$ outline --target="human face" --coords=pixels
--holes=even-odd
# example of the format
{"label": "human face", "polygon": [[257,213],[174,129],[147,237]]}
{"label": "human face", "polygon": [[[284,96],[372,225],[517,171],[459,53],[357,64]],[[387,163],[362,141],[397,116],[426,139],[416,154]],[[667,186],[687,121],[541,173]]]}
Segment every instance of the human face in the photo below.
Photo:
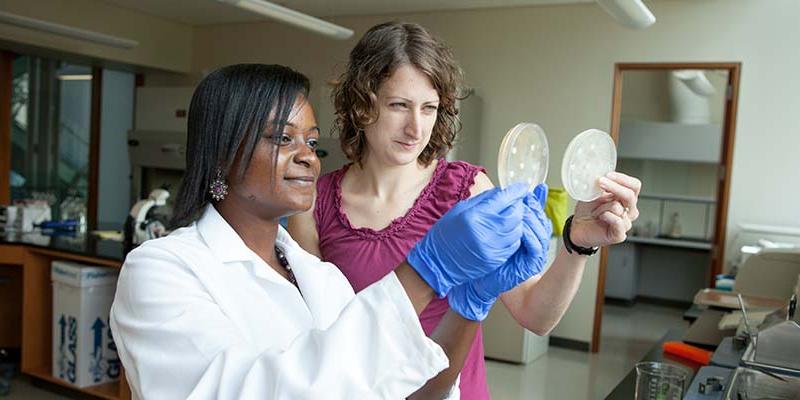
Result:
{"label": "human face", "polygon": [[[276,218],[302,212],[309,209],[313,203],[316,181],[320,171],[320,163],[315,152],[319,135],[319,129],[311,106],[304,97],[300,96],[294,104],[283,132],[276,132],[270,127],[275,121],[269,121],[267,129],[262,135],[254,150],[250,163],[241,180],[232,180],[230,194],[240,206],[246,209],[254,215],[271,218]],[[274,154],[277,150],[277,164],[274,164]]]}
{"label": "human face", "polygon": [[383,82],[378,89],[376,103],[378,114],[377,120],[364,128],[367,145],[367,159],[374,157],[381,163],[393,165],[403,165],[415,162],[428,143],[437,117],[439,102],[439,95],[428,77],[414,66],[406,64],[397,68],[388,79]]}

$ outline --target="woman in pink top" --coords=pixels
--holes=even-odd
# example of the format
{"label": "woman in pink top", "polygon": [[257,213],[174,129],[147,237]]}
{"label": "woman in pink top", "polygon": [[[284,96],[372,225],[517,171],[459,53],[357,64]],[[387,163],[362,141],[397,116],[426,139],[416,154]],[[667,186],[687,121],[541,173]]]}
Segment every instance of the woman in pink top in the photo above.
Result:
{"label": "woman in pink top", "polygon": [[[356,290],[361,290],[389,273],[436,221],[457,202],[493,187],[484,169],[464,162],[447,162],[443,158],[453,145],[458,125],[456,103],[462,84],[462,74],[449,49],[417,24],[391,22],[372,27],[351,51],[349,63],[333,94],[336,111],[336,125],[343,151],[353,163],[318,179],[316,203],[311,211],[289,218],[289,232],[305,249],[338,266]],[[607,193],[592,203],[578,203],[573,217],[568,220],[567,249],[562,248],[547,272],[535,275],[499,297],[521,326],[539,335],[546,335],[561,318],[576,293],[587,259],[598,247],[621,242],[638,214],[636,203],[641,184],[636,178],[612,172],[599,183]],[[471,343],[452,344],[458,349],[451,353],[450,368],[429,382],[418,394],[453,384],[460,369],[459,387],[461,399],[489,399],[479,322],[470,322],[476,333]],[[443,318],[462,318],[449,307],[447,298],[433,300],[419,317],[423,328],[429,336]]]}

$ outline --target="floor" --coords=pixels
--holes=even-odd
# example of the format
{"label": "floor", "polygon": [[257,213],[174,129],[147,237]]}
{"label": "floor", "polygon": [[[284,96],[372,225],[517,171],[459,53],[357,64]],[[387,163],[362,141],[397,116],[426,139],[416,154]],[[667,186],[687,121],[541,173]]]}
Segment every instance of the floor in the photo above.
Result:
{"label": "floor", "polygon": [[600,352],[590,353],[551,346],[544,356],[525,366],[487,361],[487,372],[490,390],[493,400],[584,399],[604,399],[621,380],[669,328],[687,327],[688,323],[682,320],[683,309],[639,303],[631,307],[612,305],[604,305]]}
{"label": "floor", "polygon": [[[600,353],[594,354],[551,346],[546,355],[525,366],[487,361],[487,369],[490,391],[494,400],[508,400],[523,399],[527,400],[548,399],[570,400],[575,399],[602,399],[611,391],[636,363],[669,328],[686,327],[686,322],[682,320],[682,309],[645,304],[639,304],[629,307],[605,304]],[[13,381],[10,395],[2,400],[49,400],[70,398],[33,386],[28,379],[18,377]]]}

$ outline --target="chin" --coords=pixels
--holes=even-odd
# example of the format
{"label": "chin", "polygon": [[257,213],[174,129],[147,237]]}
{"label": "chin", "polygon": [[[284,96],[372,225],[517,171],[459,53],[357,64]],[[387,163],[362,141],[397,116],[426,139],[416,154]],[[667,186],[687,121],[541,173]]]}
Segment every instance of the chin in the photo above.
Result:
{"label": "chin", "polygon": [[400,165],[407,165],[412,163],[416,163],[421,152],[416,152],[412,153],[405,153],[395,154],[393,158],[395,164]]}

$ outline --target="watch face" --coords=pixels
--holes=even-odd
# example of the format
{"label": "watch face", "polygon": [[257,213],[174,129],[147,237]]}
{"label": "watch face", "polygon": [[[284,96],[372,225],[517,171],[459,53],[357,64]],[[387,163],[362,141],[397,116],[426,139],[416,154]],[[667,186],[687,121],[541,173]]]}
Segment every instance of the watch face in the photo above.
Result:
{"label": "watch face", "polygon": [[549,146],[544,132],[538,125],[531,123],[520,123],[507,132],[501,144],[498,155],[498,176],[501,188],[505,188],[516,183],[526,183],[530,189],[545,181],[548,172],[549,154]]}
{"label": "watch face", "polygon": [[605,132],[594,129],[589,129],[576,136],[567,147],[562,164],[562,181],[565,188],[572,198],[586,202],[594,200],[604,193],[598,184],[598,179],[615,169],[617,160],[616,148],[613,139]]}

